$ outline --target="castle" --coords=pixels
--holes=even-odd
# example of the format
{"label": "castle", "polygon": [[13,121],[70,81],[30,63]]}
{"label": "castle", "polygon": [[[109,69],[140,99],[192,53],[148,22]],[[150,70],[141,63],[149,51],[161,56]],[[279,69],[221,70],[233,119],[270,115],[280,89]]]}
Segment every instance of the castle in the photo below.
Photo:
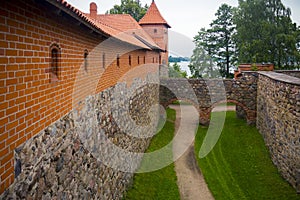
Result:
{"label": "castle", "polygon": [[[2,0],[0,10],[0,162],[0,199],[122,199],[125,192],[132,181],[133,173],[138,169],[141,159],[140,153],[145,152],[152,136],[156,132],[159,108],[153,105],[167,105],[175,100],[194,100],[198,110],[201,123],[208,124],[212,107],[221,102],[228,101],[237,104],[237,113],[246,118],[249,124],[255,124],[264,138],[272,159],[284,178],[298,191],[300,191],[299,140],[300,108],[300,71],[280,71],[246,72],[251,66],[240,67],[236,80],[172,79],[160,79],[163,66],[168,63],[168,30],[170,26],[160,13],[154,0],[145,16],[137,23],[130,15],[102,15],[97,13],[97,4],[90,3],[90,13],[84,13],[62,0]],[[225,87],[224,95],[213,99],[212,95],[218,95]],[[171,92],[167,86],[174,86]],[[186,87],[191,87],[191,93]]]}
{"label": "castle", "polygon": [[[170,26],[160,13],[154,0],[146,14],[138,23],[129,15],[102,15],[97,13],[97,6],[94,2],[90,4],[90,13],[84,13],[63,0],[5,0],[1,2],[0,15],[0,97],[1,101],[0,106],[0,195],[6,190],[6,194],[13,194],[15,198],[24,198],[28,196],[41,199],[43,195],[55,197],[69,193],[75,193],[73,198],[84,198],[88,197],[116,199],[121,198],[132,176],[127,173],[116,171],[101,163],[97,162],[97,158],[92,158],[84,144],[92,141],[79,134],[83,132],[90,132],[94,128],[93,134],[100,133],[95,130],[100,126],[109,139],[125,149],[142,152],[146,149],[149,139],[133,140],[120,130],[115,118],[119,118],[124,121],[128,118],[128,113],[140,124],[146,124],[146,120],[141,111],[146,112],[151,105],[158,102],[158,88],[153,83],[158,80],[160,64],[168,64],[168,30]],[[89,106],[96,108],[97,112],[90,116],[88,110]],[[127,111],[121,111],[118,106],[131,104]],[[84,190],[74,189],[74,184]],[[82,180],[79,176],[79,170],[82,177],[88,176]],[[155,131],[150,126],[147,131]],[[67,165],[73,161],[72,167]],[[119,110],[117,114],[113,112]]]}

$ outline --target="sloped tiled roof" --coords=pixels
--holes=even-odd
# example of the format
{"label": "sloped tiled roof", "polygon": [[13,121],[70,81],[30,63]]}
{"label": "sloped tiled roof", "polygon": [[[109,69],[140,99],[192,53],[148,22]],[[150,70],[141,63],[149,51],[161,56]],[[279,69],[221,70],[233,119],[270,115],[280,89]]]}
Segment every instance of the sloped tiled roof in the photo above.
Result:
{"label": "sloped tiled roof", "polygon": [[144,16],[139,22],[140,25],[153,24],[161,24],[165,25],[169,28],[171,28],[171,27],[167,22],[162,16],[156,5],[156,4],[153,0],[152,3],[149,8],[147,12]]}
{"label": "sloped tiled roof", "polygon": [[82,22],[86,24],[105,35],[108,37],[111,36],[122,41],[148,50],[154,49],[161,50],[158,46],[153,40],[139,25],[130,15],[98,15],[96,19],[91,18],[90,15],[82,12],[68,3],[64,0],[44,0],[49,3],[65,11],[66,13],[74,15]]}
{"label": "sloped tiled roof", "polygon": [[[133,17],[128,14],[99,14],[101,15],[97,15],[97,17],[96,21],[102,28],[106,29],[106,27],[110,27],[108,28],[108,32],[110,32],[112,36],[115,36],[127,34],[133,36],[134,40],[138,40],[144,44],[152,49],[160,49],[156,43],[153,40],[144,30],[137,22]],[[86,14],[86,16],[90,16],[90,14]]]}

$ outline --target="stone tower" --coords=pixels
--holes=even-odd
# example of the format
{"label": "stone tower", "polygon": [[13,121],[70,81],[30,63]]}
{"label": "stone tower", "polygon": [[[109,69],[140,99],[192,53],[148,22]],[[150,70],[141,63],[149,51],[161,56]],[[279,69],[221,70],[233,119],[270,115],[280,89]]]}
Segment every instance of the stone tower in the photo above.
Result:
{"label": "stone tower", "polygon": [[139,22],[140,26],[148,33],[163,51],[163,52],[160,53],[160,59],[159,63],[167,65],[168,63],[168,28],[172,28],[162,16],[156,5],[155,1],[153,0],[152,3],[147,12],[144,16]]}

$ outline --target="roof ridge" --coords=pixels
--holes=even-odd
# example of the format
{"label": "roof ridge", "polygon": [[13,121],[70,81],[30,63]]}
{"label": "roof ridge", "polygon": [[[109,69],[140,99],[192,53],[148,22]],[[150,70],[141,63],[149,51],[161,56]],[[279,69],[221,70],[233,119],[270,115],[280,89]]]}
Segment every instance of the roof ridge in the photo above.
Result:
{"label": "roof ridge", "polygon": [[140,25],[151,24],[163,24],[167,26],[168,28],[172,28],[171,27],[163,17],[160,12],[154,0],[153,0],[151,4],[146,13],[139,22]]}

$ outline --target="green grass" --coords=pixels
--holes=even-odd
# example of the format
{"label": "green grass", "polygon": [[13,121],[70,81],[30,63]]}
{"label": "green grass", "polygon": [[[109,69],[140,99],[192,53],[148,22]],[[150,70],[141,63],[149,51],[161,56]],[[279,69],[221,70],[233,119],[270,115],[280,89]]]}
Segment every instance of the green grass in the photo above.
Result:
{"label": "green grass", "polygon": [[216,106],[235,106],[237,104],[230,102],[226,102],[228,103],[221,103]]}
{"label": "green grass", "polygon": [[295,190],[280,176],[277,169],[273,164],[270,158],[269,153],[265,145],[262,137],[255,127],[247,125],[245,121],[236,118],[235,112],[227,112],[226,122],[220,138],[213,150],[203,159],[199,159],[198,154],[207,130],[207,127],[200,127],[197,134],[195,142],[195,151],[198,163],[203,173],[208,186],[217,200],[224,199],[250,199],[270,199],[274,200],[278,199],[282,200],[289,199],[300,199],[300,195],[297,195]]}
{"label": "green grass", "polygon": [[[155,200],[163,200],[168,199],[173,200],[180,199],[179,190],[178,191],[176,172],[175,174],[174,165],[173,163],[168,166],[164,168],[154,172],[146,173],[135,174],[133,183],[132,187],[128,191],[124,199],[129,200],[140,200],[144,199]],[[165,146],[173,139],[175,128],[174,121],[176,117],[175,110],[167,109],[167,120],[165,124],[163,129],[157,134],[153,138],[147,151],[148,152],[152,152],[161,148]],[[169,152],[173,151],[170,147]],[[143,166],[144,159],[142,163]],[[172,156],[172,152],[170,155]]]}

